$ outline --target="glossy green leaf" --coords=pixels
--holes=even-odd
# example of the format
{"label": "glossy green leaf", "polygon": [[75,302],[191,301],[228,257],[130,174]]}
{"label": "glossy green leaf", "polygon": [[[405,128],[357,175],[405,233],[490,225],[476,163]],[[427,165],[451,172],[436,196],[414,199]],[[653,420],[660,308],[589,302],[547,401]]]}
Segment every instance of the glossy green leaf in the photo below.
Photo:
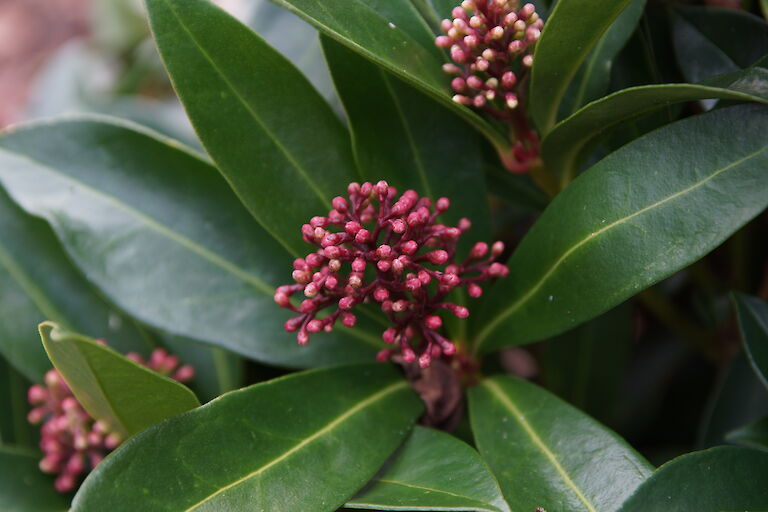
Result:
{"label": "glossy green leaf", "polygon": [[364,323],[352,330],[336,329],[332,335],[317,336],[306,348],[297,346],[295,336],[285,332],[282,324],[291,314],[273,305],[274,288],[290,279],[291,257],[249,214],[213,166],[177,144],[131,125],[98,118],[79,118],[30,125],[0,136],[0,182],[26,211],[47,219],[77,265],[118,306],[146,324],[172,334],[217,345],[267,363],[298,367],[349,361],[369,361],[381,347],[380,336],[366,332]]}
{"label": "glossy green leaf", "polygon": [[470,417],[477,448],[498,479],[505,497],[512,510],[533,511],[537,506],[549,511],[566,511],[609,512],[617,510],[621,504],[652,472],[652,467],[617,435],[583,413],[533,384],[510,377],[494,377],[469,390]]}
{"label": "glossy green leaf", "polygon": [[602,421],[613,419],[618,395],[625,372],[629,362],[633,337],[632,304],[626,303],[545,343],[542,353],[543,379],[547,389],[583,411]]}
{"label": "glossy green leaf", "polygon": [[473,111],[452,101],[449,89],[450,81],[441,68],[447,57],[434,46],[434,34],[409,0],[351,0],[343,2],[325,2],[317,0],[270,0],[300,16],[326,35],[388,70],[426,93],[446,107],[452,110],[490,140],[498,149],[503,150],[509,145],[506,136]]}
{"label": "glossy green leaf", "polygon": [[761,419],[736,429],[728,433],[725,439],[729,442],[766,450],[768,450],[768,416]]}
{"label": "glossy green leaf", "polygon": [[176,90],[203,144],[239,197],[265,230],[297,257],[306,248],[299,227],[313,216],[327,213],[332,198],[346,190],[346,186],[356,178],[348,134],[335,114],[302,74],[287,60],[247,27],[207,0],[147,0],[147,6],[155,39]]}
{"label": "glossy green leaf", "polygon": [[490,238],[490,218],[483,172],[483,141],[462,122],[435,102],[330,38],[323,37],[323,48],[335,82],[345,108],[353,135],[355,156],[364,179],[369,180],[385,179],[401,191],[411,188],[435,200],[443,195],[451,200],[451,209],[446,212],[444,221],[455,224],[462,216],[471,219],[473,223],[471,234],[472,242]]}
{"label": "glossy green leaf", "polygon": [[497,482],[486,465],[474,449],[452,436],[438,431],[417,426],[410,437],[371,483],[347,503],[346,507],[367,510],[401,510],[408,511],[421,510],[450,511],[509,512],[509,507],[504,500]]}
{"label": "glossy green leaf", "polygon": [[99,510],[152,512],[234,510],[261,510],[270,512],[333,511],[367,482],[406,436],[423,407],[418,398],[394,367],[375,363],[331,368],[296,374],[227,394],[202,407],[150,429],[129,441],[102,463],[86,480],[74,500],[72,512]]}
{"label": "glossy green leaf", "polygon": [[754,370],[763,383],[768,387],[768,302],[742,294],[735,294],[734,298],[741,335],[742,343]]}
{"label": "glossy green leaf", "polygon": [[608,89],[610,81],[613,62],[632,35],[644,11],[646,4],[646,0],[633,0],[626,8],[614,21],[598,41],[579,69],[569,85],[559,109],[559,118],[566,117],[586,104],[596,100],[603,96]]}
{"label": "glossy green leaf", "polygon": [[670,104],[712,98],[768,103],[768,68],[754,67],[746,70],[721,76],[704,84],[664,84],[633,87],[619,91],[587,105],[557,125],[545,138],[542,143],[542,155],[547,166],[568,181],[575,173],[579,164],[579,155],[590,143],[620,123],[657,110]]}
{"label": "glossy green leaf", "polygon": [[660,467],[621,508],[619,512],[642,512],[668,510],[678,512],[721,512],[725,510],[760,511],[768,509],[768,488],[765,484],[768,479],[768,453],[745,448],[729,447],[720,447],[684,455]]}
{"label": "glossy green leaf", "polygon": [[192,391],[180,383],[152,371],[126,358],[112,349],[83,336],[68,332],[50,321],[40,325],[40,334],[49,358],[67,383],[78,400],[93,417],[105,422],[124,437],[132,436],[155,424],[199,406],[199,402]]}
{"label": "glossy green leaf", "polygon": [[95,293],[91,287],[71,263],[51,229],[44,221],[32,217],[16,206],[4,190],[0,187],[0,353],[31,381],[41,381],[50,364],[40,343],[36,325],[45,320],[54,320],[70,328],[79,330],[95,337],[107,339],[112,346],[122,351],[134,351],[147,354],[150,346],[133,324]]}
{"label": "glossy green leaf", "polygon": [[0,445],[0,509],[4,512],[64,512],[68,510],[68,501],[67,497],[55,491],[52,477],[41,472],[38,467],[40,456],[33,452],[29,452]]}
{"label": "glossy green leaf", "polygon": [[557,3],[545,25],[540,39],[536,45],[531,80],[530,97],[528,105],[530,113],[542,134],[546,134],[554,125],[559,107],[568,86],[582,63],[606,30],[629,4],[632,0],[572,0]]}
{"label": "glossy green leaf", "polygon": [[739,10],[714,7],[688,6],[677,6],[674,10],[672,32],[675,53],[681,70],[687,81],[697,82],[714,75],[736,71],[750,66],[768,53],[768,25],[758,17]]}
{"label": "glossy green leaf", "polygon": [[31,383],[12,367],[4,358],[0,355],[0,412],[0,445],[13,445],[23,447],[36,447],[39,437],[34,426],[28,422],[27,417],[30,407],[27,397],[28,390]]}
{"label": "glossy green leaf", "polygon": [[768,206],[768,183],[763,172],[768,162],[768,107],[753,105],[742,105],[719,110],[675,123],[645,136],[611,154],[582,175],[550,204],[509,260],[510,275],[489,293],[477,324],[476,350],[484,352],[505,346],[538,340],[564,331],[615,306],[627,298],[702,257]]}

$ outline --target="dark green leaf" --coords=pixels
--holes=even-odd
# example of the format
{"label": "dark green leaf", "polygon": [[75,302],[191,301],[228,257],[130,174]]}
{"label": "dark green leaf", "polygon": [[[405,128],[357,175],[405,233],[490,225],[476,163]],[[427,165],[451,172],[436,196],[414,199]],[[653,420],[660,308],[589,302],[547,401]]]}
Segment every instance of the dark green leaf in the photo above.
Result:
{"label": "dark green leaf", "polygon": [[45,222],[30,216],[13,203],[10,197],[0,187],[0,306],[0,351],[14,367],[32,381],[41,381],[50,364],[40,343],[36,327],[40,322],[50,319],[98,338],[108,339],[111,345],[122,351],[148,352],[150,346],[133,324],[97,295],[68,259],[51,229]]}
{"label": "dark green leaf", "polygon": [[631,304],[626,303],[549,341],[543,346],[543,378],[547,389],[592,416],[602,421],[612,419],[622,378],[629,361],[633,329]]}
{"label": "dark green leaf", "polygon": [[633,87],[619,91],[586,106],[558,124],[542,142],[542,155],[548,167],[562,176],[566,182],[572,178],[579,164],[579,155],[588,144],[622,122],[660,109],[670,104],[710,98],[715,98],[768,103],[768,68],[754,67],[737,73],[724,75],[704,84],[667,84]]}
{"label": "dark green leaf", "polygon": [[557,3],[545,26],[540,39],[537,43],[532,71],[529,106],[529,111],[541,133],[545,134],[554,126],[559,106],[570,82],[587,56],[606,30],[629,4],[631,0],[572,0]]}
{"label": "dark green leaf", "polygon": [[537,506],[549,511],[566,511],[609,512],[617,510],[621,504],[652,472],[652,467],[618,436],[583,413],[533,384],[510,377],[497,377],[485,380],[469,391],[470,418],[478,450],[489,465],[498,479],[505,497],[513,510],[533,511]]}
{"label": "dark green leaf", "polygon": [[66,497],[56,492],[53,483],[53,478],[42,473],[37,466],[40,456],[33,453],[0,446],[0,509],[4,512],[63,512],[68,510],[68,501]]}
{"label": "dark green leaf", "polygon": [[610,81],[613,62],[632,35],[645,9],[646,0],[632,0],[628,6],[614,21],[601,37],[583,63],[570,83],[560,106],[560,118],[566,117],[586,104],[602,97],[608,89]]}
{"label": "dark green leaf", "polygon": [[27,394],[30,383],[7,362],[4,358],[0,355],[0,412],[0,445],[11,445],[29,447],[36,447],[39,437],[35,431],[35,427],[27,421],[27,415],[31,407],[27,400]]}
{"label": "dark green leaf", "polygon": [[677,6],[674,11],[672,29],[674,48],[679,66],[688,82],[697,82],[714,75],[736,71],[750,66],[768,53],[768,25],[758,17],[739,10],[713,7],[685,6]]}
{"label": "dark green leaf", "polygon": [[647,480],[621,508],[620,512],[674,511],[679,512],[721,512],[725,510],[759,511],[768,509],[768,488],[765,484],[768,479],[768,453],[745,448],[719,447],[682,456],[662,466]]}
{"label": "dark green leaf", "polygon": [[343,2],[324,2],[316,0],[270,0],[298,15],[315,26],[318,30],[417,87],[462,117],[476,129],[482,133],[500,150],[505,150],[509,144],[505,136],[473,111],[452,101],[449,89],[450,81],[440,68],[447,58],[434,45],[434,34],[409,0],[350,0]]}
{"label": "dark green leaf", "polygon": [[410,437],[389,463],[365,489],[347,503],[347,508],[374,510],[412,510],[503,512],[510,510],[503,498],[498,484],[483,461],[474,449],[450,435],[422,427],[416,427]]}
{"label": "dark green leaf", "polygon": [[697,444],[697,448],[709,448],[716,445],[725,444],[727,435],[731,431],[744,425],[755,421],[768,414],[768,393],[762,381],[752,370],[745,354],[741,352],[735,357],[722,372],[707,405],[702,421]]}
{"label": "dark green leaf", "polygon": [[175,88],[203,144],[239,197],[265,230],[297,257],[306,248],[299,227],[313,216],[325,214],[330,208],[330,200],[346,190],[346,186],[356,178],[348,134],[328,105],[294,66],[247,27],[207,0],[147,0],[150,21],[156,41]]}
{"label": "dark green leaf", "polygon": [[689,118],[651,133],[614,152],[585,173],[554,200],[520,244],[509,261],[510,276],[489,293],[477,324],[476,348],[483,352],[509,345],[526,343],[560,333],[613,307],[639,291],[668,276],[705,255],[768,206],[768,182],[763,174],[768,161],[768,107],[745,104]]}
{"label": "dark green leaf", "polygon": [[364,179],[371,180],[386,179],[399,190],[412,189],[435,200],[442,196],[449,197],[452,205],[443,220],[454,224],[463,216],[473,221],[472,240],[487,240],[490,236],[490,223],[486,189],[483,174],[483,152],[482,141],[458,119],[432,100],[329,38],[323,37],[323,48],[335,82],[345,108],[353,135],[355,156]]}
{"label": "dark green leaf", "polygon": [[408,384],[391,366],[368,364],[332,368],[297,374],[227,394],[202,407],[152,428],[129,441],[102,463],[86,480],[74,500],[72,512],[100,510],[141,512],[170,511],[254,510],[274,512],[333,511],[368,481],[407,435],[423,406]]}
{"label": "dark green leaf", "polygon": [[285,332],[282,325],[291,313],[276,307],[273,301],[274,287],[290,280],[291,256],[257,224],[213,167],[175,142],[159,138],[134,126],[93,118],[81,118],[33,125],[18,129],[0,138],[0,182],[24,209],[49,221],[77,265],[114,303],[143,322],[171,334],[208,342],[269,363],[296,367],[327,364],[335,362],[370,360],[381,346],[379,337],[360,328],[317,337],[308,347],[298,347],[294,336]]}
{"label": "dark green leaf", "polygon": [[768,303],[758,298],[736,293],[734,297],[743,346],[756,373],[763,383],[768,387]]}
{"label": "dark green leaf", "polygon": [[728,442],[740,444],[760,449],[768,449],[768,416],[730,432],[725,436]]}
{"label": "dark green leaf", "polygon": [[65,331],[54,323],[47,322],[40,325],[40,334],[46,350],[55,367],[62,375],[77,399],[93,417],[106,423],[124,437],[132,436],[155,424],[199,406],[199,402],[192,391],[176,381],[158,374],[128,359],[111,349],[83,336]]}

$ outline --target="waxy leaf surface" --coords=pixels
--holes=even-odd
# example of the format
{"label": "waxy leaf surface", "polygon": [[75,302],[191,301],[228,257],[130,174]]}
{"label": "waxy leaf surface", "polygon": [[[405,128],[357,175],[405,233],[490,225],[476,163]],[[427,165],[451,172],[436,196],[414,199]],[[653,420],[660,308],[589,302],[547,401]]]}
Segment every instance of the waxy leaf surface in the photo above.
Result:
{"label": "waxy leaf surface", "polygon": [[545,134],[554,126],[559,106],[569,84],[583,62],[606,30],[629,4],[632,0],[571,0],[557,3],[545,25],[535,50],[530,87],[529,111],[541,133]]}
{"label": "waxy leaf surface", "polygon": [[616,510],[652,472],[653,468],[621,438],[585,414],[531,383],[510,377],[494,377],[469,390],[470,418],[477,448],[498,479],[505,497],[512,510],[532,511],[538,507],[551,511],[588,512],[611,512]]}
{"label": "waxy leaf surface", "polygon": [[727,434],[725,439],[729,442],[743,445],[764,450],[768,450],[768,417],[766,417],[732,431]]}
{"label": "waxy leaf surface", "polygon": [[0,509],[4,512],[64,512],[68,510],[68,500],[66,496],[55,491],[52,477],[41,472],[38,466],[41,455],[12,448],[0,446]]}
{"label": "waxy leaf surface", "polygon": [[755,372],[764,384],[768,387],[768,303],[758,298],[736,293],[734,300],[736,307],[742,342],[751,364]]}
{"label": "waxy leaf surface", "polygon": [[315,511],[334,511],[369,480],[408,434],[413,423],[422,410],[421,402],[406,382],[393,367],[374,363],[318,370],[297,374],[229,393],[202,407],[154,427],[132,439],[104,461],[86,480],[74,500],[72,512],[99,510],[157,512],[253,510],[275,512]]}
{"label": "waxy leaf surface", "polygon": [[711,78],[706,84],[667,84],[633,87],[619,91],[587,105],[555,126],[542,142],[542,155],[548,167],[568,181],[575,173],[579,164],[578,159],[580,153],[588,144],[620,123],[654,111],[673,103],[678,103],[711,98],[768,103],[768,69],[761,67],[754,67],[746,70]]}
{"label": "waxy leaf surface", "polygon": [[27,126],[0,137],[0,183],[27,212],[46,218],[79,268],[119,307],[145,323],[169,333],[216,345],[268,363],[296,367],[327,364],[335,362],[371,360],[381,345],[378,335],[366,333],[364,325],[347,332],[339,328],[331,335],[320,336],[306,347],[298,347],[294,335],[284,332],[283,323],[290,315],[273,304],[274,288],[290,279],[291,255],[257,224],[213,166],[174,142],[160,138],[134,126],[93,118],[81,118]]}
{"label": "waxy leaf surface", "polygon": [[47,322],[40,325],[40,334],[46,350],[55,367],[64,378],[77,399],[92,416],[108,424],[125,438],[134,435],[155,424],[199,406],[199,402],[192,391],[180,383],[152,371],[130,360],[111,349],[83,336],[65,331],[55,324]]}
{"label": "waxy leaf surface", "polygon": [[510,276],[490,290],[477,323],[476,347],[483,352],[509,345],[529,342],[555,335],[605,311],[638,292],[704,256],[768,205],[768,181],[764,177],[768,160],[768,106],[746,105],[722,109],[675,123],[644,136],[606,157],[576,180],[552,202],[509,259]]}
{"label": "waxy leaf surface", "polygon": [[450,80],[440,68],[447,58],[434,44],[435,35],[409,0],[352,0],[341,2],[330,2],[319,0],[271,0],[303,18],[323,33],[391,72],[430,95],[444,106],[452,110],[489,139],[497,148],[504,149],[508,144],[505,136],[475,112],[452,101],[452,94],[449,89]]}
{"label": "waxy leaf surface", "polygon": [[685,455],[671,461],[659,468],[620,509],[620,512],[644,512],[659,510],[668,510],[678,512],[691,512],[752,511],[756,512],[768,509],[768,488],[765,484],[768,479],[768,452],[736,447],[717,447],[708,450]]}
{"label": "waxy leaf surface", "polygon": [[0,188],[0,305],[0,352],[18,370],[32,381],[41,381],[44,374],[51,366],[40,342],[36,326],[44,320],[53,320],[94,337],[107,339],[112,346],[121,351],[134,351],[146,354],[151,346],[131,322],[103,300],[72,264],[49,226],[43,221],[29,215],[15,204],[2,188]]}
{"label": "waxy leaf surface", "polygon": [[299,227],[313,216],[327,214],[331,198],[344,192],[348,184],[356,178],[347,132],[329,106],[300,72],[286,59],[247,27],[207,0],[148,0],[147,5],[156,42],[175,88],[202,142],[224,176],[262,227],[295,256],[306,250]]}
{"label": "waxy leaf surface", "polygon": [[509,507],[503,499],[499,485],[477,452],[465,443],[446,433],[422,427],[416,427],[409,438],[371,483],[346,504],[346,508],[369,510],[396,510],[409,511],[420,510],[476,512],[510,512]]}

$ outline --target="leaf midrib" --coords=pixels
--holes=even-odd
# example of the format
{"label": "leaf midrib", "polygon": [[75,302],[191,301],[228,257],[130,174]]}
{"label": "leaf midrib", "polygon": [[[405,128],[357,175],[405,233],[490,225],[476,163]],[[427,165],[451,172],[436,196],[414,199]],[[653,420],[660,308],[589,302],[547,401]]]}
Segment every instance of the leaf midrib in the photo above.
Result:
{"label": "leaf midrib", "polygon": [[536,284],[530,288],[528,292],[493,319],[486,326],[478,335],[475,347],[480,347],[495,328],[509,316],[530,300],[541,288],[545,283],[572,254],[591,241],[597,239],[604,233],[664,204],[695,190],[714,179],[721,174],[763,153],[768,147],[768,143],[758,150],[743,157],[713,172],[702,180],[688,187],[647,206],[627,216],[620,218],[598,230],[591,233],[564,252],[561,257],[557,259]]}
{"label": "leaf midrib", "polygon": [[91,186],[69,175],[39,161],[26,154],[19,153],[2,148],[1,150],[28,162],[43,171],[53,175],[78,187],[100,198],[119,209],[134,217],[148,228],[185,247],[205,260],[238,278],[248,283],[265,295],[269,296],[273,295],[273,288],[251,273],[202,246],[186,236],[176,232],[158,221],[126,204],[117,198]]}
{"label": "leaf midrib", "polygon": [[288,458],[292,455],[322,436],[332,431],[339,425],[365,408],[382,399],[388,395],[407,387],[409,382],[403,380],[399,380],[362,400],[327,424],[279,456],[244,476],[208,495],[208,496],[187,508],[182,512],[191,512],[220,494],[267,471],[272,467]]}
{"label": "leaf midrib", "polygon": [[513,417],[523,429],[537,448],[541,451],[550,462],[557,472],[568,488],[570,488],[581,502],[582,502],[589,512],[597,512],[596,508],[586,497],[567,472],[562,466],[556,456],[544,442],[522,413],[507,395],[503,391],[496,382],[486,379],[481,384],[511,413]]}
{"label": "leaf midrib", "polygon": [[[444,490],[421,485],[395,480],[381,478],[376,480],[378,482],[426,491],[438,494],[443,494],[462,499],[476,503],[478,508],[468,508],[464,506],[457,508],[441,508],[441,510],[447,510],[487,512],[498,512],[498,508],[486,504],[474,498]],[[353,500],[348,503],[354,506],[358,506],[366,502],[363,500]],[[419,509],[418,507],[407,506],[402,508],[409,510]]]}

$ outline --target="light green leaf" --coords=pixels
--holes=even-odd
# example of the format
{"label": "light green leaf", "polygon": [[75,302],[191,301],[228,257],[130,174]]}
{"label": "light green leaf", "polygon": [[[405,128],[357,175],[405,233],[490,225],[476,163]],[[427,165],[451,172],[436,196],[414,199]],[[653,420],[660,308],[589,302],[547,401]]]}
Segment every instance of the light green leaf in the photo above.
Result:
{"label": "light green leaf", "polygon": [[299,227],[313,216],[327,213],[332,198],[346,190],[346,186],[356,178],[347,132],[329,107],[307,80],[292,64],[247,27],[207,0],[146,0],[154,36],[175,88],[202,142],[222,173],[246,206],[265,230],[295,256],[306,250]]}
{"label": "light green leaf", "polygon": [[379,363],[331,368],[296,374],[227,394],[200,408],[156,426],[129,441],[103,462],[85,481],[73,502],[72,512],[100,510],[153,512],[233,510],[253,510],[274,512],[333,511],[367,482],[407,435],[422,406],[417,396],[394,368]]}
{"label": "light green leaf", "polygon": [[477,323],[476,349],[481,352],[542,339],[564,331],[615,306],[636,293],[701,258],[768,206],[768,184],[764,171],[768,161],[768,108],[756,105],[742,105],[719,110],[675,123],[645,136],[611,154],[587,171],[552,202],[509,259],[510,276],[491,289]]}
{"label": "light green leaf", "polygon": [[568,86],[582,63],[606,30],[629,4],[632,0],[571,0],[558,2],[546,23],[540,39],[536,45],[531,81],[530,96],[528,104],[529,111],[543,136],[554,126],[558,109]]}
{"label": "light green leaf", "polygon": [[40,333],[43,343],[51,361],[67,383],[77,399],[93,417],[106,423],[124,437],[132,436],[159,422],[199,406],[199,402],[193,392],[180,383],[156,373],[126,358],[108,347],[100,345],[93,340],[64,330],[52,322],[47,322],[40,325]]}
{"label": "light green leaf", "polygon": [[512,510],[533,511],[537,506],[549,511],[613,512],[652,472],[652,467],[618,436],[583,413],[533,384],[510,377],[494,377],[469,390],[470,417],[477,448],[498,479],[505,497]]}
{"label": "light green leaf", "polygon": [[665,107],[670,104],[712,98],[768,103],[768,69],[761,67],[756,67],[711,79],[705,84],[667,84],[633,87],[619,91],[587,105],[566,119],[557,124],[542,142],[542,157],[549,168],[563,177],[564,184],[571,180],[577,171],[580,153],[592,142],[615,126],[623,122]]}
{"label": "light green leaf", "polygon": [[347,503],[346,508],[369,510],[402,510],[406,511],[423,510],[448,511],[509,512],[509,507],[503,499],[498,483],[476,451],[461,441],[447,434],[422,427],[416,427],[410,437],[371,483]]}
{"label": "light green leaf", "polygon": [[306,347],[298,347],[294,335],[284,332],[283,323],[291,313],[276,307],[273,300],[274,288],[290,280],[291,255],[256,223],[212,165],[175,143],[129,124],[88,117],[26,125],[0,137],[0,182],[23,209],[48,221],[79,268],[112,302],[144,323],[168,333],[209,343],[268,363],[296,367],[371,360],[382,345],[379,335],[367,332],[362,317],[360,327],[319,337]]}
{"label": "light green leaf", "polygon": [[620,512],[642,512],[668,510],[678,512],[689,512],[756,511],[768,510],[768,486],[764,485],[768,478],[768,453],[745,448],[719,447],[685,455],[671,461],[659,468],[620,509]]}
{"label": "light green leaf", "polygon": [[[100,297],[71,263],[51,229],[46,223],[27,214],[14,203],[0,186],[0,306],[0,352],[19,371],[31,381],[40,382],[50,364],[40,343],[36,327],[42,321],[50,319],[95,337],[107,339],[112,346],[121,351],[134,351],[146,354],[151,347],[133,323]],[[0,154],[0,166],[4,165]]]}
{"label": "light green leaf", "polygon": [[63,512],[68,510],[68,499],[63,495],[55,491],[52,477],[42,473],[38,467],[40,456],[33,452],[29,452],[0,445],[0,509],[4,512]]}

